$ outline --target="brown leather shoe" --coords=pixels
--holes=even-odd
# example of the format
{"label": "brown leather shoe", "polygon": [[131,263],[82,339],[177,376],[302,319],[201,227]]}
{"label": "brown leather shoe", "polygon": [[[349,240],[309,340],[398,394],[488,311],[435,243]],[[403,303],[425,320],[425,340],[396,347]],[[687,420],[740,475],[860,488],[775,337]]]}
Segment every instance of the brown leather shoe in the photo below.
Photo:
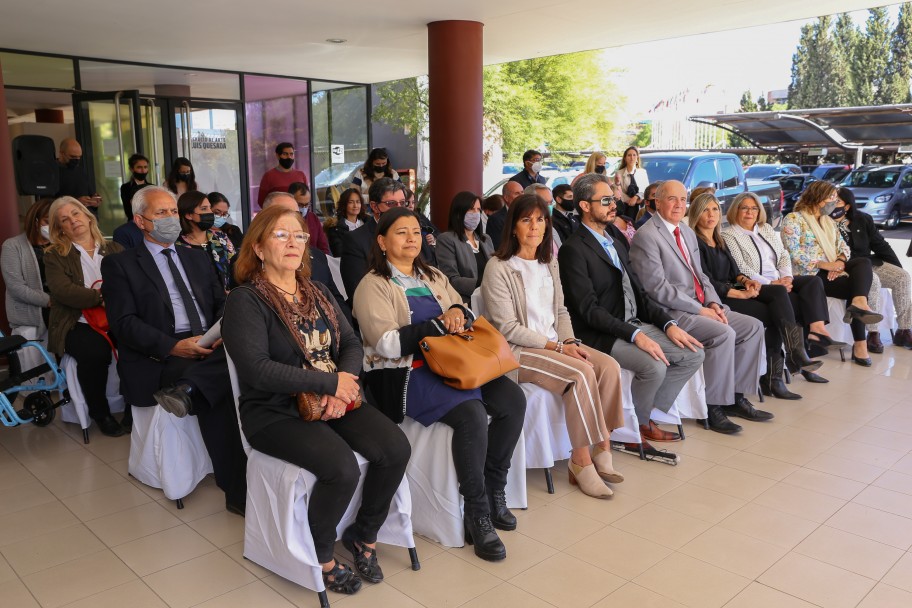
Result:
{"label": "brown leather shoe", "polygon": [[884,351],[884,346],[881,341],[879,336],[879,332],[869,331],[867,335],[867,347],[869,352],[877,354],[882,354]]}
{"label": "brown leather shoe", "polygon": [[912,330],[908,329],[902,329],[895,332],[893,339],[893,343],[895,346],[899,346],[908,348],[912,348]]}
{"label": "brown leather shoe", "polygon": [[639,425],[640,433],[642,438],[647,440],[659,442],[667,442],[680,441],[680,436],[678,433],[666,431],[657,426],[655,422],[650,419],[648,425],[643,424]]}

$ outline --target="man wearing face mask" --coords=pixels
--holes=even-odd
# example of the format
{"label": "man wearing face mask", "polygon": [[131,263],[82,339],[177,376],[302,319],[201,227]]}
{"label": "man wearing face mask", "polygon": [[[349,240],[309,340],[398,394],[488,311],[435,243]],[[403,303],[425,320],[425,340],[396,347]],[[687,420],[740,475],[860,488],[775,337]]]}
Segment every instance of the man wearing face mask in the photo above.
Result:
{"label": "man wearing face mask", "polygon": [[121,391],[127,403],[135,407],[153,407],[157,404],[175,416],[197,415],[204,442],[213,464],[216,483],[226,493],[226,509],[243,514],[246,498],[246,457],[243,451],[227,374],[225,352],[219,339],[210,349],[199,345],[200,337],[221,317],[226,295],[205,252],[173,245],[182,232],[174,193],[160,187],[149,186],[137,192],[132,201],[135,223],[144,235],[144,244],[117,256],[107,256],[102,264],[103,292],[109,324],[118,344]]}
{"label": "man wearing face mask", "polygon": [[569,184],[563,184],[555,187],[552,192],[555,205],[552,214],[552,225],[560,240],[563,243],[567,241],[568,237],[576,231],[580,224],[574,203],[572,188]]}
{"label": "man wearing face mask", "polygon": [[294,182],[289,186],[288,191],[294,198],[297,204],[298,210],[304,218],[307,225],[310,236],[309,244],[311,248],[317,248],[326,255],[331,255],[328,239],[323,229],[322,222],[312,206],[312,196],[309,188],[305,182]]}
{"label": "man wearing face mask", "polygon": [[77,199],[87,207],[93,214],[98,215],[98,208],[102,201],[101,197],[95,192],[82,158],[83,152],[80,144],[74,138],[66,138],[60,142],[58,159],[59,167],[59,187],[55,197],[71,196]]}
{"label": "man wearing face mask", "polygon": [[132,206],[131,202],[134,194],[139,190],[151,184],[147,180],[148,173],[150,169],[150,164],[148,158],[140,154],[133,154],[128,158],[128,163],[131,173],[130,179],[123,184],[120,189],[120,194],[127,222],[132,222],[133,217]]}
{"label": "man wearing face mask", "polygon": [[655,194],[658,187],[663,182],[657,181],[647,186],[644,193],[645,204],[638,214],[635,223],[635,227],[637,230],[644,224],[654,215],[656,214],[656,198]]}
{"label": "man wearing face mask", "polygon": [[273,192],[288,192],[289,187],[296,182],[308,183],[307,176],[301,171],[293,168],[295,161],[295,152],[294,145],[289,142],[281,142],[274,148],[277,159],[277,166],[271,169],[264,174],[261,180],[258,193],[258,208],[261,209],[266,196]]}
{"label": "man wearing face mask", "polygon": [[510,178],[511,180],[519,183],[524,189],[535,183],[546,184],[547,181],[540,173],[542,169],[542,154],[536,150],[527,150],[523,155],[524,169]]}

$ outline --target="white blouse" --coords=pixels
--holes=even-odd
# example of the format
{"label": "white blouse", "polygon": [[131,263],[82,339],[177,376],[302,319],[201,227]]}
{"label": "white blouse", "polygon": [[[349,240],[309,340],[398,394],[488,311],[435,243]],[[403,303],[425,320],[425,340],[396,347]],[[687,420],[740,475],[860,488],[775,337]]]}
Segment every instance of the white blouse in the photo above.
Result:
{"label": "white blouse", "polygon": [[[102,257],[99,253],[99,247],[97,243],[91,257],[84,248],[74,242],[72,247],[75,247],[80,254],[80,259],[81,267],[84,277],[84,286],[87,288],[93,288],[94,283],[102,280],[101,267]],[[81,315],[77,322],[88,323],[83,315]],[[100,284],[94,287],[99,288]]]}
{"label": "white blouse", "polygon": [[554,307],[554,283],[548,266],[535,260],[526,260],[514,255],[508,262],[510,266],[521,274],[525,293],[528,328],[544,336],[550,341],[557,342],[558,337]]}

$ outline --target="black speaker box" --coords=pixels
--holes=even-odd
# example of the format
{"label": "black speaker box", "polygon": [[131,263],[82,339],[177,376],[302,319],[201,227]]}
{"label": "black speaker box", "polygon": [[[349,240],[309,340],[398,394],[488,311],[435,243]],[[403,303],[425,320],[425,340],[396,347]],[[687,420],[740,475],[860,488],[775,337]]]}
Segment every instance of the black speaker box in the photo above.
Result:
{"label": "black speaker box", "polygon": [[59,188],[59,172],[54,141],[49,137],[37,135],[20,135],[12,140],[13,158],[17,187],[19,195],[33,195],[39,197],[52,196],[56,194]]}

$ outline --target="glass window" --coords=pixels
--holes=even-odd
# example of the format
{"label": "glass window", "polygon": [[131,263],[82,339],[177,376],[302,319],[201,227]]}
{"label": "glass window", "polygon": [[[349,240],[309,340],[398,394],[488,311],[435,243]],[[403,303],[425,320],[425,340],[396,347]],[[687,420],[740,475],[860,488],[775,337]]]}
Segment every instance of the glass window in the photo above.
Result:
{"label": "glass window", "polygon": [[2,73],[4,84],[8,86],[37,87],[59,89],[75,89],[75,73],[72,59],[6,52],[0,52],[0,64],[2,64]]}
{"label": "glass window", "polygon": [[722,188],[730,188],[738,185],[739,177],[738,167],[733,159],[721,159],[717,161],[720,179]]}
{"label": "glass window", "polygon": [[237,74],[175,68],[170,68],[80,60],[79,65],[82,88],[87,91],[139,90],[141,94],[181,97],[201,99],[240,100],[240,80]]}
{"label": "glass window", "polygon": [[699,187],[702,183],[707,182],[714,186],[718,183],[718,177],[714,161],[707,161],[699,162],[695,168],[692,181],[692,187]]}

